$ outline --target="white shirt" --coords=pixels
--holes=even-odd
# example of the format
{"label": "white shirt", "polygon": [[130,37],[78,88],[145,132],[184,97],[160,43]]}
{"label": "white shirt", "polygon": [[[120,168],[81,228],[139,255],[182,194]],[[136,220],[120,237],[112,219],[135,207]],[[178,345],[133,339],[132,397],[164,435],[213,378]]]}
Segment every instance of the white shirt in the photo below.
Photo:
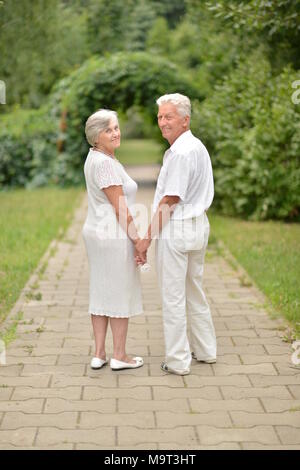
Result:
{"label": "white shirt", "polygon": [[164,196],[179,196],[180,199],[170,219],[186,219],[201,216],[210,206],[212,202],[214,194],[214,187],[212,167],[210,157],[206,148],[200,140],[194,136],[190,129],[179,136],[169,149],[164,153],[163,164],[158,179],[153,205],[153,211],[155,213],[161,200]]}

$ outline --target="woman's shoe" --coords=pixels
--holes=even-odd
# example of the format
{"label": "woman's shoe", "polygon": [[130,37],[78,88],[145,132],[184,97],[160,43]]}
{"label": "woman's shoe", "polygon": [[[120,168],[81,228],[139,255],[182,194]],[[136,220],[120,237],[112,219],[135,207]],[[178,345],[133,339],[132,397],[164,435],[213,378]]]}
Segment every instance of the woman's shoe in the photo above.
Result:
{"label": "woman's shoe", "polygon": [[97,357],[93,357],[91,361],[90,367],[95,370],[100,369],[106,364],[109,362],[106,360],[101,359]]}
{"label": "woman's shoe", "polygon": [[135,357],[132,359],[136,362],[134,363],[130,363],[117,360],[118,359],[111,358],[110,362],[110,366],[112,370],[117,371],[115,370],[132,369],[138,368],[142,366],[143,366],[144,362],[142,358],[140,357]]}

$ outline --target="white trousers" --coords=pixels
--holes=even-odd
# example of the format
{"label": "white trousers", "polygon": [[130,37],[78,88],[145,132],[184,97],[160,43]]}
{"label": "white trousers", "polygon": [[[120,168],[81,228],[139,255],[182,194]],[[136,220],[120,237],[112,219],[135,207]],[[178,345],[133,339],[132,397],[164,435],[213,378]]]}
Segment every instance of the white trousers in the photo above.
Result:
{"label": "white trousers", "polygon": [[156,265],[159,285],[162,297],[163,322],[165,346],[165,361],[169,367],[182,370],[189,369],[191,362],[191,350],[195,353],[198,360],[203,360],[215,358],[217,353],[215,331],[209,306],[202,288],[202,282],[205,253],[208,241],[210,227],[206,213],[198,218],[181,220],[172,220],[165,226],[156,242]]}

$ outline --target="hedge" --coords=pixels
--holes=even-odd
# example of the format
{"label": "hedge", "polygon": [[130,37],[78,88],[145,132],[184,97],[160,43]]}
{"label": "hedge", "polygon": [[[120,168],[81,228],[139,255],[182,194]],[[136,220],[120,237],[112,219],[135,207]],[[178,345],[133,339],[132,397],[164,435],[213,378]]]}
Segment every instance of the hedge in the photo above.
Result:
{"label": "hedge", "polygon": [[292,102],[293,89],[292,84],[300,76],[288,66],[280,75],[274,77],[269,62],[258,50],[234,70],[215,91],[210,97],[201,104],[195,103],[195,110],[192,128],[203,140],[211,153],[215,180],[215,196],[214,207],[219,209],[224,214],[244,217],[252,219],[270,219],[300,220],[300,106]]}
{"label": "hedge", "polygon": [[156,116],[156,98],[163,94],[177,91],[201,100],[201,96],[189,79],[178,67],[162,58],[143,52],[135,53],[119,53],[103,58],[93,57],[85,62],[81,67],[57,83],[50,96],[46,106],[39,110],[19,110],[1,117],[0,146],[0,187],[23,186],[32,187],[51,183],[65,185],[83,182],[83,165],[88,149],[84,131],[85,122],[89,115],[98,109],[103,107],[125,112],[134,105],[143,108],[145,113],[155,122]]}

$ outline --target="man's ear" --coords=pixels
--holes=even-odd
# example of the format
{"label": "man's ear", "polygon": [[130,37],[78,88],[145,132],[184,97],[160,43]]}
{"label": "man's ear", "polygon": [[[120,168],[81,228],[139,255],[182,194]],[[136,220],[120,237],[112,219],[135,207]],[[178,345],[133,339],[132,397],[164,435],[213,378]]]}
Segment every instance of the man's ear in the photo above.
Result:
{"label": "man's ear", "polygon": [[184,118],[183,125],[184,128],[188,128],[190,123],[190,118],[189,116],[185,116]]}

